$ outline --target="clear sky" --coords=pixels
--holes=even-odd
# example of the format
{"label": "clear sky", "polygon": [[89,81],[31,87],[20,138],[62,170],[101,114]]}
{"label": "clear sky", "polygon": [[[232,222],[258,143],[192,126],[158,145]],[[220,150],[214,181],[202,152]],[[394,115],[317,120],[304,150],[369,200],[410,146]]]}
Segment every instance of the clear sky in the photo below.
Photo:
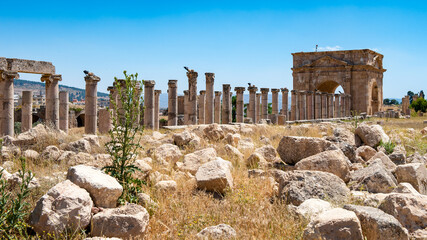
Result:
{"label": "clear sky", "polygon": [[[400,98],[409,90],[416,92],[427,89],[427,1],[421,1],[258,1],[105,1],[2,1],[0,17],[0,56],[5,57],[52,61],[58,73],[64,75],[62,84],[84,88],[83,72],[86,68],[102,78],[97,88],[105,93],[107,86],[112,84],[114,76],[122,77],[122,71],[138,72],[141,79],[156,80],[156,88],[166,92],[168,79],[178,79],[180,94],[188,84],[183,66],[188,66],[199,72],[198,89],[205,89],[204,72],[214,72],[216,76],[215,89],[220,90],[223,83],[230,83],[232,87],[247,86],[248,81],[259,87],[278,88],[285,87],[292,88],[292,52],[313,51],[317,43],[321,50],[333,49],[372,49],[384,55],[384,67],[388,70],[384,75],[384,97]],[[21,74],[21,78],[39,81],[39,75]]]}

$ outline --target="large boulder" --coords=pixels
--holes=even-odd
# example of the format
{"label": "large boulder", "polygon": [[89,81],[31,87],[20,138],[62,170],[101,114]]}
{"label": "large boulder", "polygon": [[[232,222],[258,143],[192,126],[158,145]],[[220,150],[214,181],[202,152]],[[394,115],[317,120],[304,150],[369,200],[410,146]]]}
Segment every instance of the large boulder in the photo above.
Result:
{"label": "large boulder", "polygon": [[310,156],[317,154],[324,151],[330,150],[334,150],[339,149],[329,141],[322,139],[323,138],[306,137],[284,136],[281,140],[277,149],[277,151],[280,157],[285,163],[293,165],[299,161]]}
{"label": "large boulder", "polygon": [[308,199],[306,200],[300,205],[296,208],[296,213],[306,218],[307,219],[311,219],[324,212],[332,209],[332,207],[330,203],[326,201],[320,199],[316,199],[312,198],[314,199]]}
{"label": "large boulder", "polygon": [[66,230],[74,231],[78,229],[84,229],[89,225],[91,217],[91,210],[93,206],[92,200],[89,194],[86,190],[81,188],[70,181],[67,180],[56,185],[38,200],[35,208],[30,215],[29,223],[39,235],[44,235],[49,233],[58,234]]}
{"label": "large boulder", "polygon": [[177,133],[172,136],[174,144],[180,147],[191,146],[192,146],[196,147],[200,145],[200,139],[196,134],[191,132],[187,130],[186,130],[181,133]]}
{"label": "large boulder", "polygon": [[219,224],[219,225],[207,227],[200,231],[196,236],[199,239],[205,240],[214,239],[235,239],[236,237],[236,231],[230,226],[226,224]]}
{"label": "large boulder", "polygon": [[181,171],[187,171],[191,173],[192,174],[196,174],[197,171],[200,166],[205,163],[215,160],[217,156],[217,151],[213,148],[205,148],[188,154],[184,156],[183,164],[179,167]]}
{"label": "large boulder", "polygon": [[27,131],[20,134],[14,139],[13,140],[13,144],[19,146],[36,144],[38,140],[42,139],[49,134],[52,130],[47,127],[43,124],[39,124]]}
{"label": "large boulder", "polygon": [[269,145],[265,145],[265,146],[258,148],[255,151],[255,153],[259,153],[267,162],[273,162],[277,160],[277,152],[275,148],[273,146]]}
{"label": "large boulder", "polygon": [[182,154],[180,150],[176,145],[170,144],[164,144],[154,149],[153,156],[153,157],[158,163],[166,165],[170,163],[172,165],[176,163],[182,156]]}
{"label": "large boulder", "polygon": [[373,157],[377,152],[376,150],[369,146],[360,146],[360,147],[356,149],[356,157],[358,156],[362,158],[365,161],[367,161]]}
{"label": "large boulder", "polygon": [[89,141],[85,139],[79,139],[79,140],[72,142],[69,143],[65,148],[65,150],[70,151],[72,151],[78,153],[80,152],[89,153],[91,152],[91,145]]}
{"label": "large boulder", "polygon": [[116,208],[106,209],[94,215],[92,219],[91,228],[91,236],[115,237],[127,239],[137,239],[141,238],[144,234],[149,221],[149,215],[146,209],[140,205],[132,204],[128,204]]}
{"label": "large boulder", "polygon": [[118,198],[120,197],[123,191],[123,187],[120,185],[116,179],[106,174],[100,170],[93,167],[82,165],[71,167],[68,169],[67,178],[75,184],[82,188],[86,189],[90,194],[93,199],[96,206],[98,207],[111,208],[116,206]]}
{"label": "large boulder", "polygon": [[398,182],[407,182],[411,184],[419,193],[427,195],[427,170],[425,165],[420,163],[409,163],[411,164],[399,165],[397,168],[395,174]]}
{"label": "large boulder", "polygon": [[340,208],[335,208],[328,211],[322,213],[315,218],[309,223],[304,232],[303,237],[304,240],[334,239],[359,240],[363,240],[361,225],[359,220],[354,212],[350,211]]}
{"label": "large boulder", "polygon": [[212,141],[218,141],[224,138],[225,137],[225,133],[221,127],[216,123],[214,123],[209,125],[203,130],[205,137]]}
{"label": "large boulder", "polygon": [[281,198],[285,200],[287,204],[299,205],[306,200],[312,198],[317,198],[325,200],[340,201],[344,200],[349,195],[350,191],[342,179],[331,173],[318,171],[296,170],[297,171],[281,172],[276,178],[276,182],[278,179],[279,185],[279,193]]}
{"label": "large boulder", "polygon": [[427,229],[427,196],[423,195],[418,195],[397,193],[393,193],[388,195],[382,202],[378,208],[393,216],[411,233],[416,231],[420,229]]}
{"label": "large boulder", "polygon": [[374,163],[379,159],[384,166],[386,170],[387,170],[393,173],[396,171],[396,167],[397,167],[395,163],[391,161],[389,157],[384,153],[380,151],[381,152],[378,152],[367,162],[369,165]]}
{"label": "large boulder", "polygon": [[406,163],[406,150],[404,146],[402,145],[397,145],[394,149],[392,153],[393,154],[388,155],[391,161],[397,165],[404,164]]}
{"label": "large boulder", "polygon": [[226,152],[231,159],[235,159],[241,161],[244,159],[244,155],[235,147],[229,144],[226,144],[224,147],[225,152]]}
{"label": "large boulder", "polygon": [[395,217],[386,213],[379,209],[373,207],[353,205],[345,205],[344,209],[355,212],[360,221],[363,233],[363,234],[367,239],[378,240],[409,240],[408,232]]}
{"label": "large boulder", "polygon": [[59,149],[58,147],[52,145],[47,147],[46,147],[44,151],[40,154],[40,158],[44,160],[55,161],[57,161],[61,155],[62,153]]}
{"label": "large boulder", "polygon": [[301,170],[311,170],[327,172],[334,174],[342,179],[343,181],[348,182],[349,178],[350,169],[349,165],[349,161],[346,157],[341,150],[332,150],[328,151],[325,151],[303,159],[295,165],[296,169]]}
{"label": "large boulder", "polygon": [[404,182],[400,182],[396,188],[391,192],[396,193],[407,193],[416,195],[420,195],[420,194],[410,183]]}
{"label": "large boulder", "polygon": [[367,145],[371,147],[375,147],[378,146],[381,141],[385,143],[390,141],[390,139],[388,135],[384,132],[383,128],[379,125],[373,125],[361,124],[356,128],[355,133],[362,141],[365,145]]}
{"label": "large boulder", "polygon": [[233,188],[233,178],[231,174],[231,170],[232,166],[231,162],[224,160],[218,156],[215,160],[211,161],[200,166],[196,173],[195,177],[197,184],[197,188],[200,189],[213,192],[224,193],[227,188]]}
{"label": "large boulder", "polygon": [[395,178],[391,172],[387,171],[382,163],[378,160],[375,164],[372,164],[365,168],[360,169],[353,172],[350,177],[352,182],[351,188],[355,190],[365,190],[374,193],[389,193],[397,186],[397,182]]}

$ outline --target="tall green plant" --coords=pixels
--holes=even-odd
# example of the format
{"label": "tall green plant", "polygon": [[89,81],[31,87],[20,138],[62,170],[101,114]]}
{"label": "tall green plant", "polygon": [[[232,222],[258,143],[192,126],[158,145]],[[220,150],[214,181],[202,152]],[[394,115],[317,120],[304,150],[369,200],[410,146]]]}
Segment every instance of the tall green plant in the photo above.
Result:
{"label": "tall green plant", "polygon": [[107,151],[112,157],[112,164],[103,168],[105,172],[116,178],[123,188],[122,196],[118,199],[120,204],[127,202],[137,202],[137,193],[141,191],[141,187],[144,182],[134,176],[136,171],[140,171],[134,164],[135,158],[138,151],[143,147],[139,144],[143,127],[139,123],[139,117],[141,113],[140,105],[144,99],[141,96],[141,87],[143,82],[137,80],[138,73],[128,75],[124,70],[124,79],[119,80],[115,77],[114,84],[116,88],[117,101],[112,101],[113,109],[109,109],[112,121],[112,128],[109,133],[112,140],[106,144]]}
{"label": "tall green plant", "polygon": [[22,180],[17,189],[12,188],[3,177],[3,170],[0,171],[0,239],[11,239],[26,238],[27,236],[26,230],[27,226],[25,219],[29,212],[30,205],[27,201],[30,191],[29,185],[33,177],[32,172],[27,170],[25,158],[20,158],[21,164],[21,168],[18,172],[18,176]]}

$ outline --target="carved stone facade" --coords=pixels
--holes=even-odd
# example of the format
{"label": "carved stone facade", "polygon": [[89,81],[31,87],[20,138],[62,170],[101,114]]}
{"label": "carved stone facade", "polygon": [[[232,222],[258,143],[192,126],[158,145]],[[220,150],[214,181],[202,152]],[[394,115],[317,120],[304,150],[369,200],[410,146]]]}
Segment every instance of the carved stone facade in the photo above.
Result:
{"label": "carved stone facade", "polygon": [[318,52],[306,52],[292,53],[293,57],[293,90],[317,91],[330,93],[334,93],[338,86],[342,87],[345,94],[351,95],[351,111],[356,110],[358,113],[365,112],[370,115],[382,110],[383,90],[383,74],[386,70],[382,66],[383,55],[368,49],[361,50],[336,51]]}

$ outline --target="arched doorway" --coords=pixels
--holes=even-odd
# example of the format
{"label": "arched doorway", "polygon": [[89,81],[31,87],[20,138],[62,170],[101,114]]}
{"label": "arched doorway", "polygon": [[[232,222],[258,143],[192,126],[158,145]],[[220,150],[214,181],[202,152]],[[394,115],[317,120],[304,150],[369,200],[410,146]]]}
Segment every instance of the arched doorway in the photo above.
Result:
{"label": "arched doorway", "polygon": [[334,81],[325,81],[317,86],[316,89],[317,91],[329,93],[344,93],[344,91],[341,85]]}
{"label": "arched doorway", "polygon": [[374,114],[380,110],[379,107],[380,104],[379,99],[379,92],[378,87],[376,82],[375,81],[372,85],[371,94],[371,108],[372,112],[368,114]]}

